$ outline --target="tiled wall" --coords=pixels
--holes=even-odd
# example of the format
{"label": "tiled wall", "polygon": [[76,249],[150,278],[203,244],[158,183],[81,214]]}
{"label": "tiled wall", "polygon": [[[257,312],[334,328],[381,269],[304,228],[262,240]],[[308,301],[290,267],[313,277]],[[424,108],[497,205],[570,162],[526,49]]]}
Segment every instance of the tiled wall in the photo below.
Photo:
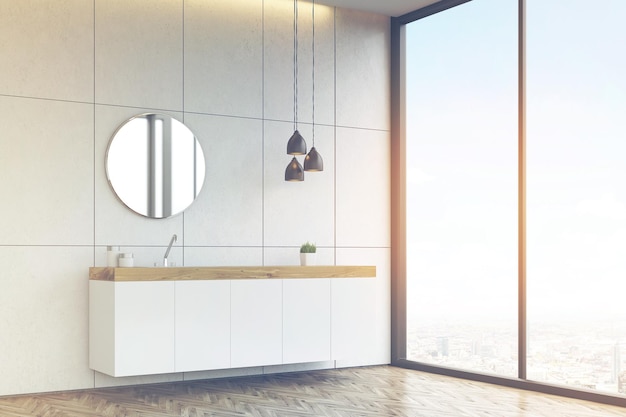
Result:
{"label": "tiled wall", "polygon": [[[298,245],[307,240],[317,243],[320,264],[377,264],[378,275],[364,295],[375,298],[370,317],[371,337],[367,347],[355,347],[354,358],[331,366],[389,362],[389,257],[390,253],[389,172],[389,19],[382,16],[316,5],[315,16],[315,145],[324,158],[325,172],[306,174],[305,183],[284,183],[284,169],[291,158],[284,152],[293,128],[293,1],[283,0],[0,0],[0,262],[0,395],[300,369],[280,367],[114,379],[88,369],[88,317],[87,268],[106,264],[105,245],[117,244],[135,253],[136,265],[147,266],[160,259],[172,233],[180,237],[169,258],[180,265],[257,265],[298,264]],[[184,214],[163,220],[146,219],[128,210],[115,197],[106,180],[104,161],[108,140],[118,125],[135,114],[154,110],[176,116],[193,130],[205,151],[208,178],[198,199]],[[300,2],[298,28],[299,128],[311,146],[312,94],[311,3]]]}

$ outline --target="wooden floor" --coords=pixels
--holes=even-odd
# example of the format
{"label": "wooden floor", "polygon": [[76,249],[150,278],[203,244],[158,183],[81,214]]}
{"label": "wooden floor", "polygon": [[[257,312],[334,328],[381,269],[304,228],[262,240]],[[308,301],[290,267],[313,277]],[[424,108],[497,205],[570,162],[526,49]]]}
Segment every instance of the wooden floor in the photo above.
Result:
{"label": "wooden floor", "polygon": [[0,417],[36,417],[111,416],[148,417],[174,416],[196,417],[221,416],[289,417],[310,416],[395,416],[430,417],[626,417],[626,409],[518,390],[387,366],[381,366],[213,380],[191,381],[162,384],[7,397],[0,397]]}

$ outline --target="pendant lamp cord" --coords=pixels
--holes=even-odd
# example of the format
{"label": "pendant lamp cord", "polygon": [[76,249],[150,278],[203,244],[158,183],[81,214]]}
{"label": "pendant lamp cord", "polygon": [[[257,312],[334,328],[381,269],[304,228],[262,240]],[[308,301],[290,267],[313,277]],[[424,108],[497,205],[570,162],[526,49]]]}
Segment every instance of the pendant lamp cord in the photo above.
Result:
{"label": "pendant lamp cord", "polygon": [[312,146],[315,147],[315,0],[312,0]]}
{"label": "pendant lamp cord", "polygon": [[294,131],[297,130],[297,117],[298,107],[297,103],[298,91],[298,40],[298,11],[297,0],[294,0]]}

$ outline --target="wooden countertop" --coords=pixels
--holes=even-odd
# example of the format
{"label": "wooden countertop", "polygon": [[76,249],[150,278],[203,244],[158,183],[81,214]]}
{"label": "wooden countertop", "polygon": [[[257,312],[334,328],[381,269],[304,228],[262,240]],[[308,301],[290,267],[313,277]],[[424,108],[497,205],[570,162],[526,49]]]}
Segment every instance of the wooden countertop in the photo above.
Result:
{"label": "wooden countertop", "polygon": [[125,281],[164,281],[187,280],[215,280],[238,279],[285,279],[308,278],[369,278],[376,277],[376,266],[253,266],[231,267],[221,267],[89,267],[89,280],[114,281],[118,282]]}

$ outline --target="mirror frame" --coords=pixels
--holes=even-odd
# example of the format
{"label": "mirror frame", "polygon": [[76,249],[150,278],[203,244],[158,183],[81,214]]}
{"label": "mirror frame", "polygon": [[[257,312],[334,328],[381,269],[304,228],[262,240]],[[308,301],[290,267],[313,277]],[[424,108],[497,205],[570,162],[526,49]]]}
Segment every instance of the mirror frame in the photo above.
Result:
{"label": "mirror frame", "polygon": [[[131,211],[147,218],[162,219],[173,217],[183,212],[194,203],[202,189],[206,178],[206,161],[202,147],[196,135],[181,121],[167,114],[147,112],[135,115],[121,123],[116,129],[109,140],[104,159],[106,179],[111,189],[119,201]],[[141,133],[146,135],[145,154],[136,153],[135,157],[123,154],[120,141],[127,138],[133,138],[132,133],[123,133],[127,130],[134,128],[131,123],[138,120],[144,120],[148,122]],[[117,164],[110,158],[118,153],[122,159],[118,158],[119,164],[127,164],[137,161],[145,170],[145,174],[133,175],[122,168],[118,169],[111,166]],[[180,159],[181,147],[175,147],[177,138],[179,142],[189,137],[194,138],[191,153],[185,156],[187,163],[183,163],[179,160],[174,160],[173,155]],[[180,192],[181,186],[189,188],[188,180],[192,182],[191,188],[193,197],[185,197],[181,200],[173,201],[177,188]],[[122,186],[121,177],[145,184],[145,191],[141,185],[134,185],[132,192]],[[129,193],[137,192],[144,197],[145,205],[136,203],[141,199],[128,198]],[[184,184],[180,183],[183,170],[188,174]],[[154,123],[159,120],[163,123]],[[178,130],[178,135],[173,134]]]}

